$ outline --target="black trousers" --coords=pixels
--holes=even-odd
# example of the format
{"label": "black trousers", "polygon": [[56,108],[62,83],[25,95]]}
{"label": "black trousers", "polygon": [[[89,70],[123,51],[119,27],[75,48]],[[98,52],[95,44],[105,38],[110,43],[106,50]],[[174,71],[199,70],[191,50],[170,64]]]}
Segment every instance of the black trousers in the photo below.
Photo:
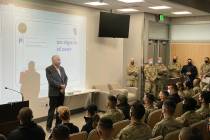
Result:
{"label": "black trousers", "polygon": [[[56,108],[63,105],[64,103],[64,95],[59,95],[61,96],[53,96],[49,97],[49,107],[50,107],[48,111],[47,124],[47,128],[51,128],[52,126],[54,115]],[[56,112],[56,122],[55,124],[56,126],[62,122],[59,117],[59,115],[57,111]]]}

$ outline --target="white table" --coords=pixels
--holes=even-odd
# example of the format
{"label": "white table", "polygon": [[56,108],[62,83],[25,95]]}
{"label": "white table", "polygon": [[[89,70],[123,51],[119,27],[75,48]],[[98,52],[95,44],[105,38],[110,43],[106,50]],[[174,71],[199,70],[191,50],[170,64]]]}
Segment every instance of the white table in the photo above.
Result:
{"label": "white table", "polygon": [[92,103],[94,103],[93,93],[96,93],[100,91],[93,89],[88,89],[83,91],[70,92],[66,91],[64,103],[64,105],[69,107],[71,109],[69,110],[74,110],[84,108],[88,105]]}

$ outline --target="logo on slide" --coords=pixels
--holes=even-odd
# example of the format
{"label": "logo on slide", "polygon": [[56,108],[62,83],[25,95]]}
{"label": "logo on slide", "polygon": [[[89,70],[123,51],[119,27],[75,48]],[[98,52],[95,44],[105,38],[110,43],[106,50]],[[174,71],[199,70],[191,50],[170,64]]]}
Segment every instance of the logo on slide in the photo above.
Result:
{"label": "logo on slide", "polygon": [[20,23],[18,26],[18,31],[21,33],[26,33],[27,29],[27,25],[24,23]]}

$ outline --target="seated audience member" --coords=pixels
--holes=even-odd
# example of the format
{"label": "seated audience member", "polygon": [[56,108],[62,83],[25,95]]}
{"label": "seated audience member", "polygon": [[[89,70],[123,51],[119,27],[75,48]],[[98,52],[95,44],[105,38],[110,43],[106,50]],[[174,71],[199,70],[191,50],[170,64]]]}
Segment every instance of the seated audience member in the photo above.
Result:
{"label": "seated audience member", "polygon": [[199,129],[194,128],[196,129],[194,129],[190,127],[185,127],[181,129],[179,136],[179,140],[203,140],[203,137]]}
{"label": "seated audience member", "polygon": [[50,136],[49,140],[69,140],[70,138],[69,132],[69,128],[67,126],[63,125],[59,125],[57,126],[53,129],[51,137]]}
{"label": "seated audience member", "polygon": [[8,136],[8,140],[45,140],[45,133],[43,129],[33,121],[33,113],[31,109],[27,107],[24,107],[19,111],[18,118],[20,122],[20,126],[16,129],[11,132]]}
{"label": "seated audience member", "polygon": [[163,104],[162,109],[163,118],[160,122],[156,123],[156,124],[153,129],[152,134],[153,137],[160,136],[160,135],[164,137],[165,137],[166,133],[167,135],[168,133],[176,130],[182,128],[183,125],[174,118],[174,114],[176,107],[176,105],[174,101],[170,100],[166,100]]}
{"label": "seated audience member", "polygon": [[118,135],[116,140],[147,140],[151,138],[151,129],[146,123],[145,125],[143,118],[144,120],[145,109],[143,105],[138,101],[136,101],[131,107],[131,111],[130,109],[131,115],[131,121],[129,125],[122,129]]}
{"label": "seated audience member", "polygon": [[4,135],[0,134],[0,140],[7,140],[7,139]]}
{"label": "seated audience member", "polygon": [[201,93],[201,89],[200,85],[201,79],[199,78],[197,78],[193,80],[193,90],[194,94],[196,94]]}
{"label": "seated audience member", "polygon": [[196,100],[190,97],[186,97],[188,98],[184,98],[183,105],[183,109],[184,115],[183,113],[180,117],[176,118],[177,120],[186,126],[190,125],[197,122],[201,120],[201,118],[200,114],[195,112],[197,104]]}
{"label": "seated audience member", "polygon": [[195,111],[198,113],[202,116],[203,119],[208,117],[209,114],[210,116],[210,109],[209,105],[210,101],[210,92],[206,91],[203,91],[199,96],[199,102],[201,103],[201,107],[197,110]]}
{"label": "seated audience member", "polygon": [[186,97],[193,97],[195,95],[193,90],[193,86],[190,81],[185,81],[184,84],[184,88],[185,88],[183,92],[183,96]]}
{"label": "seated audience member", "polygon": [[97,129],[100,139],[101,140],[114,140],[112,137],[113,127],[113,123],[111,119],[104,117],[100,119],[98,124]]}
{"label": "seated audience member", "polygon": [[157,102],[156,107],[159,109],[161,109],[164,101],[168,98],[169,94],[168,91],[160,91],[159,96],[160,101]]}
{"label": "seated audience member", "polygon": [[118,101],[117,108],[120,109],[122,111],[125,117],[125,119],[130,119],[130,105],[128,104],[128,100],[127,96],[123,95],[124,94],[119,94],[117,97],[117,103]]}
{"label": "seated audience member", "polygon": [[85,132],[89,133],[94,129],[95,129],[100,118],[98,114],[97,113],[98,110],[96,105],[95,104],[92,104],[88,105],[85,117],[84,117],[86,124],[82,127],[81,131],[87,131]]}
{"label": "seated audience member", "polygon": [[173,100],[176,104],[180,102],[181,100],[180,96],[178,94],[178,89],[176,85],[174,84],[170,85],[168,87],[169,96],[168,99]]}
{"label": "seated audience member", "polygon": [[70,123],[70,109],[68,107],[64,106],[60,106],[59,108],[58,106],[58,111],[60,119],[62,120],[62,125],[64,125],[69,128],[69,134],[71,134],[79,132],[79,128],[72,123]]}
{"label": "seated audience member", "polygon": [[148,93],[146,94],[145,94],[143,99],[144,103],[145,111],[145,121],[146,123],[149,115],[149,114],[155,110],[155,108],[153,104],[153,103],[155,100],[155,99],[154,95]]}
{"label": "seated audience member", "polygon": [[181,96],[179,97],[183,99],[184,97],[183,98],[184,94],[183,92],[184,90],[184,84],[181,82],[177,82],[176,85],[178,89],[178,95]]}
{"label": "seated audience member", "polygon": [[117,107],[117,98],[115,96],[111,95],[109,96],[108,97],[108,101],[107,105],[108,109],[104,115],[102,116],[105,117],[109,118],[111,119],[113,123],[115,123],[124,119],[125,118],[122,111],[118,109],[117,109],[116,105]]}

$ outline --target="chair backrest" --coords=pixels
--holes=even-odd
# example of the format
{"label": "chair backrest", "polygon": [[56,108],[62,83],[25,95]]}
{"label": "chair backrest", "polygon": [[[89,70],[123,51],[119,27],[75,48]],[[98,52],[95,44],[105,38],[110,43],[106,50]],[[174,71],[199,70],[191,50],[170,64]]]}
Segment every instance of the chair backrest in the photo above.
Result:
{"label": "chair backrest", "polygon": [[115,138],[120,131],[130,123],[130,121],[128,120],[124,120],[122,121],[116,122],[113,126],[114,130],[113,131],[113,137]]}
{"label": "chair backrest", "polygon": [[196,129],[200,130],[201,134],[202,132],[203,140],[209,140],[210,138],[210,137],[207,127],[207,122],[204,120],[201,121],[196,123],[195,123],[191,125],[192,128],[196,128]]}
{"label": "chair backrest", "polygon": [[175,111],[174,116],[177,117],[181,116],[183,113],[183,104],[184,103],[180,102],[178,103],[177,103]]}
{"label": "chair backrest", "polygon": [[158,136],[154,138],[150,138],[149,140],[163,140],[163,136]]}
{"label": "chair backrest", "polygon": [[117,89],[121,89],[123,87],[119,85],[121,84],[113,83],[115,84],[108,84],[108,89],[110,90]]}
{"label": "chair backrest", "polygon": [[100,140],[100,138],[97,133],[97,130],[95,129],[91,131],[88,136],[87,140]]}
{"label": "chair backrest", "polygon": [[150,127],[153,128],[157,122],[161,121],[161,115],[162,111],[163,110],[160,109],[156,110],[152,112],[149,114],[147,122]]}
{"label": "chair backrest", "polygon": [[169,133],[165,136],[164,140],[179,140],[179,137],[180,129]]}
{"label": "chair backrest", "polygon": [[83,131],[84,132],[81,132],[70,135],[70,140],[87,140],[88,135],[87,132]]}

